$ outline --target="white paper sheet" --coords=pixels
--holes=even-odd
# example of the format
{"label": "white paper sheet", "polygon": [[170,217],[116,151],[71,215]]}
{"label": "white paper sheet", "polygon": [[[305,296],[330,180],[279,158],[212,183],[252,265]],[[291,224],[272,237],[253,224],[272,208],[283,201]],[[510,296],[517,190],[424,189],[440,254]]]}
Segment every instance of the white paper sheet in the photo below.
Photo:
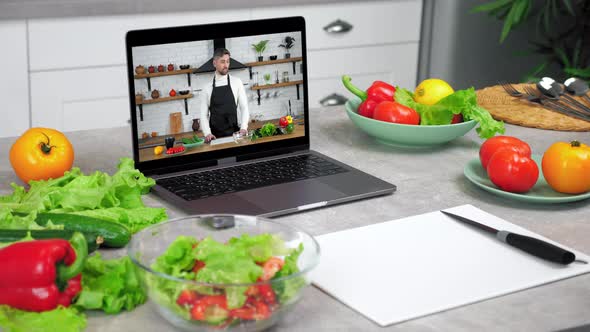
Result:
{"label": "white paper sheet", "polygon": [[[314,284],[340,301],[382,326],[388,325],[453,308],[581,274],[590,272],[590,264],[573,263],[565,266],[545,261],[502,243],[489,234],[455,220],[438,211],[363,227],[318,236],[322,254],[319,266],[310,274]],[[547,239],[469,205],[464,205],[445,210],[467,217],[496,228]],[[564,246],[559,245],[574,252],[577,258],[588,261],[588,256]]]}

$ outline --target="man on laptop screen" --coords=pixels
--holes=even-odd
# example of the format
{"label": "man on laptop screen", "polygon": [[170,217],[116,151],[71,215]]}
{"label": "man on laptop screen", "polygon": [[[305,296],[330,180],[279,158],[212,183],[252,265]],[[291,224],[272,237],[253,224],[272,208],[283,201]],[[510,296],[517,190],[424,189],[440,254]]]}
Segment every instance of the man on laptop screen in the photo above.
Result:
{"label": "man on laptop screen", "polygon": [[153,191],[164,199],[190,213],[236,213],[249,215],[274,216],[391,193],[395,190],[395,186],[310,149],[310,117],[309,104],[305,20],[301,17],[270,19],[130,31],[126,37],[127,64],[134,159],[139,170],[156,180]]}
{"label": "man on laptop screen", "polygon": [[[230,61],[230,52],[224,48],[217,48],[214,53],[213,60],[213,65],[216,70],[213,76],[213,84],[208,84],[202,89],[203,95],[200,112],[202,121],[201,122],[203,133],[207,142],[220,137],[232,136],[234,132],[240,132],[240,134],[245,136],[247,132],[249,117],[247,98],[243,84],[239,77],[232,77],[228,74]],[[238,106],[240,110],[240,122],[238,119]]]}

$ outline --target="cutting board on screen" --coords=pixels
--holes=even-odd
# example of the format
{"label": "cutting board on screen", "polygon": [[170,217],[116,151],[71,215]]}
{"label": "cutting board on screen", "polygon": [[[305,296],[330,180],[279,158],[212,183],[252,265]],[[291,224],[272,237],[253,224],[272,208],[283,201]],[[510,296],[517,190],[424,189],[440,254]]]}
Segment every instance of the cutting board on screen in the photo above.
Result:
{"label": "cutting board on screen", "polygon": [[[574,263],[564,266],[537,258],[505,244],[484,232],[455,220],[437,211],[420,215],[323,235],[317,237],[322,252],[319,265],[311,274],[312,281],[316,286],[351,308],[382,326],[393,324],[548,283],[585,273],[590,272],[590,264]],[[480,222],[495,228],[507,230],[553,242],[539,235],[487,213],[471,205],[463,205],[445,210]],[[580,259],[587,261],[590,257],[569,248]]]}
{"label": "cutting board on screen", "polygon": [[178,134],[183,132],[182,117],[182,113],[180,112],[176,112],[174,113],[170,113],[170,133],[173,134]]}

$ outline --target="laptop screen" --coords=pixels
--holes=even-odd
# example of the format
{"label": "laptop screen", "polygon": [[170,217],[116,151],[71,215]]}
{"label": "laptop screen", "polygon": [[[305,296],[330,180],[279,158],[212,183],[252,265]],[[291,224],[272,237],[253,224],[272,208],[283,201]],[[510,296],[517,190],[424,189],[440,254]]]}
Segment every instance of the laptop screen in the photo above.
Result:
{"label": "laptop screen", "polygon": [[226,158],[260,154],[261,152],[309,146],[307,105],[305,37],[303,18],[276,19],[132,31],[127,34],[127,50],[134,151],[135,160],[140,169],[163,168]]}

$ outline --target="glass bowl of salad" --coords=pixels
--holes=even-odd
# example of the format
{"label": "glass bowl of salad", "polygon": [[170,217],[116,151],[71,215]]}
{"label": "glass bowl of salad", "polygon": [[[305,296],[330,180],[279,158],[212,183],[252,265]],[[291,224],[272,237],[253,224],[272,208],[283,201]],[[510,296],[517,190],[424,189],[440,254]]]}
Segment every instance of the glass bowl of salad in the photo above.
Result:
{"label": "glass bowl of salad", "polygon": [[309,273],[319,262],[320,248],[315,239],[306,232],[278,222],[258,217],[238,215],[194,215],[175,219],[148,227],[134,235],[128,247],[128,254],[140,272],[142,285],[146,288],[150,302],[165,319],[177,328],[188,331],[217,331],[222,330],[259,331],[270,327],[280,320],[301,298],[303,289],[310,284]]}

